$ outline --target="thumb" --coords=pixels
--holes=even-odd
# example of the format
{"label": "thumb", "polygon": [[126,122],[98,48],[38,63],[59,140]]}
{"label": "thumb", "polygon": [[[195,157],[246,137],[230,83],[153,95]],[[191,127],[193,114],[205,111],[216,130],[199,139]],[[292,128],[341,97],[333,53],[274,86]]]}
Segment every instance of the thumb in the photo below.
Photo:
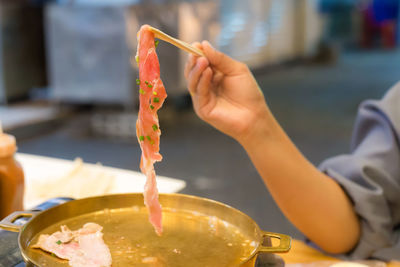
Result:
{"label": "thumb", "polygon": [[217,50],[207,41],[203,41],[202,44],[203,51],[206,57],[209,61],[212,67],[221,72],[225,74],[230,74],[232,75],[239,72],[241,69],[241,65],[244,65],[243,64],[235,60],[223,53]]}

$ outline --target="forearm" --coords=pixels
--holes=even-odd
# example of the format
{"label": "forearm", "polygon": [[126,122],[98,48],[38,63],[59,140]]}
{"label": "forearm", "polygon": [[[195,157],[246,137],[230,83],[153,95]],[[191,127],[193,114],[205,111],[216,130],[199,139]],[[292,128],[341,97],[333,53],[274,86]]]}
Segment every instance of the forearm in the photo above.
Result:
{"label": "forearm", "polygon": [[348,197],[337,183],[314,167],[299,151],[287,136],[268,110],[268,115],[257,126],[250,135],[240,141],[249,155],[276,202],[283,212],[292,223],[309,238],[327,252],[336,253],[348,252],[357,243],[360,233],[359,223]]}

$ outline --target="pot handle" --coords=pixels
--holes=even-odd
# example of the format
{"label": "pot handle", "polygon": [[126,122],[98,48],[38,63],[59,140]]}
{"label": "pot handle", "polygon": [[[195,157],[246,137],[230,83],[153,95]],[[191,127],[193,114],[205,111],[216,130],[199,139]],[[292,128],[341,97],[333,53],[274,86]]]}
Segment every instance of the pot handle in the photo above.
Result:
{"label": "pot handle", "polygon": [[12,213],[0,221],[0,228],[9,231],[15,232],[19,232],[24,225],[25,224],[18,223],[20,224],[15,223],[18,219],[23,218],[32,218],[41,212],[35,211],[17,211]]}
{"label": "pot handle", "polygon": [[270,232],[262,231],[263,240],[265,240],[265,238],[277,239],[281,240],[278,246],[267,246],[263,244],[262,243],[259,249],[259,252],[264,253],[282,253],[287,252],[290,250],[291,246],[291,237],[287,235],[275,233]]}

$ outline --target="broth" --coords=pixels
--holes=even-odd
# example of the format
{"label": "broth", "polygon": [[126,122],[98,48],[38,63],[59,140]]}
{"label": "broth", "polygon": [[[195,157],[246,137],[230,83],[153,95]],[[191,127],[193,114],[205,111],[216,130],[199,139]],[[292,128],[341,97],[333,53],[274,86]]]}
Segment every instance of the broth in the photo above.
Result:
{"label": "broth", "polygon": [[[163,223],[164,231],[161,237],[157,236],[148,220],[147,210],[143,207],[133,207],[95,212],[65,220],[42,231],[33,239],[32,244],[36,243],[40,234],[50,234],[60,230],[60,225],[67,225],[72,231],[81,228],[86,222],[94,222],[103,226],[104,241],[110,249],[112,256],[112,266],[155,266],[160,267],[169,266],[178,267],[189,266],[193,267],[216,266],[220,267],[227,266],[237,266],[254,252],[259,242],[242,235],[237,227],[215,217],[206,216],[195,212],[163,208]],[[37,249],[29,249],[28,255],[42,266],[69,266],[67,260],[61,260],[47,253]]]}

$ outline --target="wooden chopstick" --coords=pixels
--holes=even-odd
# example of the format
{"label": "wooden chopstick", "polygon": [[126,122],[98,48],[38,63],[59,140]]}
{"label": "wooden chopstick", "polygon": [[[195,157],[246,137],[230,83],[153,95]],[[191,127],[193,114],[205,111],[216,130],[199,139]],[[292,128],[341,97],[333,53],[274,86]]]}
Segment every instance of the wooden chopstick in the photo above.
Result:
{"label": "wooden chopstick", "polygon": [[150,30],[154,33],[156,38],[160,39],[169,43],[179,48],[188,52],[196,55],[205,57],[204,52],[199,49],[189,44],[178,39],[172,37],[157,29],[153,27],[149,26]]}

